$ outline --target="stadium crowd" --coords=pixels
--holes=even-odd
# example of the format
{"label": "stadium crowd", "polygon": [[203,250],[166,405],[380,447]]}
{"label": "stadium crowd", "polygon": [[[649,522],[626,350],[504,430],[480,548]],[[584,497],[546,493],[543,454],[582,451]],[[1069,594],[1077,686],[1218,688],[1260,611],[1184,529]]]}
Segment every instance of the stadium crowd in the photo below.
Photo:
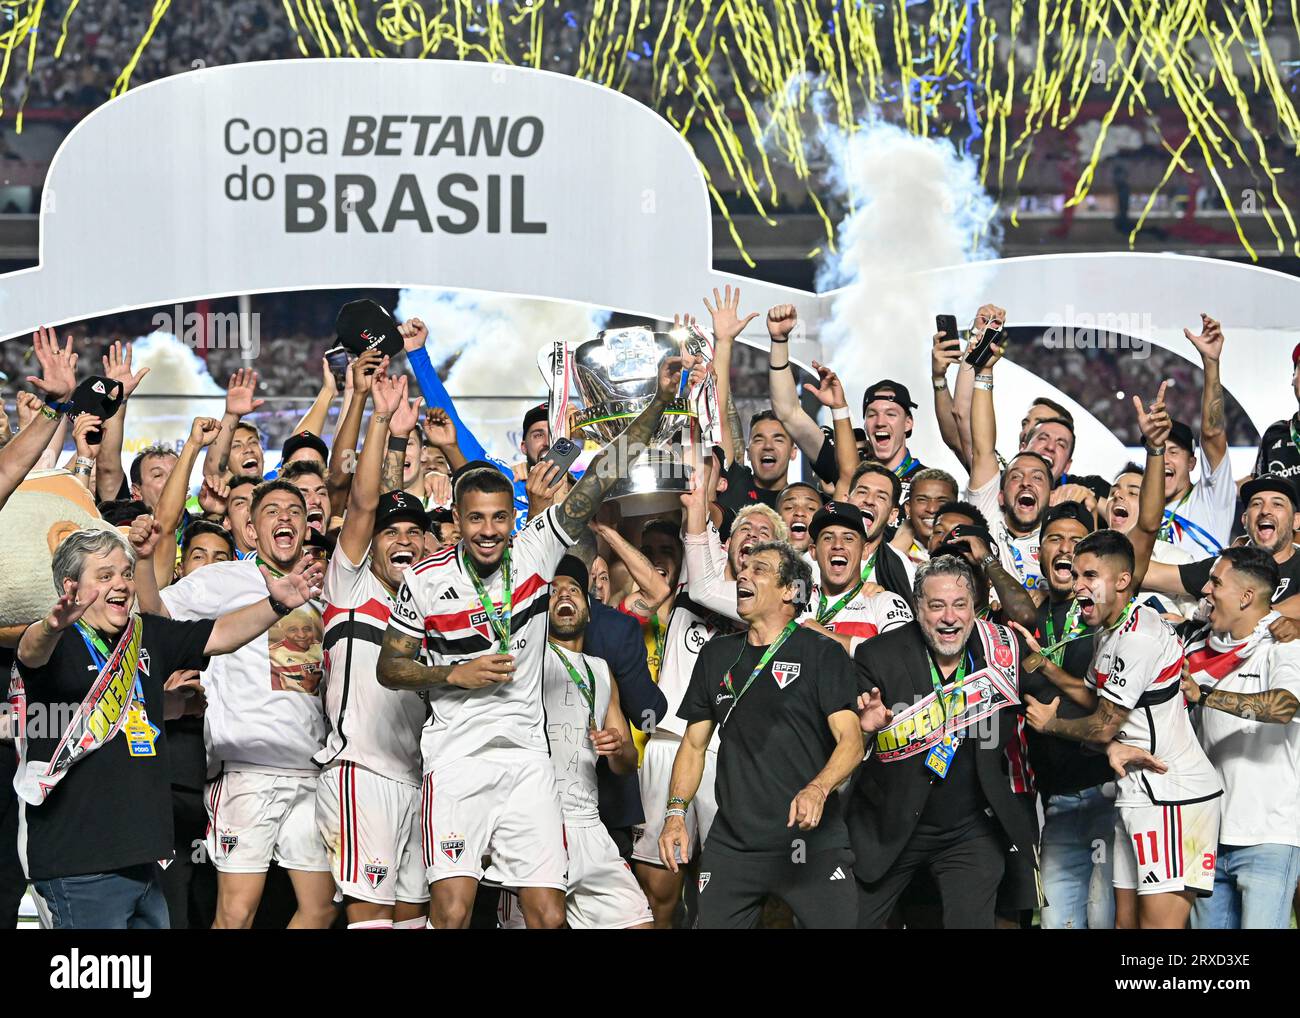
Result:
{"label": "stadium crowd", "polygon": [[[1185,333],[1201,357],[1198,421],[1177,419],[1157,378],[1121,406],[1145,453],[1104,477],[1075,474],[1072,414],[1046,395],[1028,400],[1018,434],[998,436],[993,405],[1007,311],[986,302],[963,331],[942,315],[930,349],[931,392],[921,400],[892,378],[850,395],[828,364],[804,387],[827,426],[808,413],[787,354],[794,306],[767,309],[766,404],[744,425],[735,409],[736,339],[756,316],[731,288],[705,297],[709,341],[661,360],[654,393],[625,413],[623,430],[574,477],[575,420],[544,403],[524,415],[518,463],[488,460],[429,361],[426,326],[358,300],[338,316],[346,379],[324,372],[319,393],[268,472],[256,371],[231,374],[221,418],[196,417],[185,435],[122,461],[132,396],[143,377],[127,344],[90,352],[41,329],[15,425],[0,429],[0,509],[57,489],[94,507],[100,519],[59,532],[33,614],[0,631],[0,665],[11,678],[0,804],[0,925],[10,925],[29,882],[47,924],[59,928],[249,927],[278,880],[292,899],[286,925],[303,928],[742,928],[1175,928],[1288,927],[1300,875],[1300,584],[1296,547],[1300,414],[1266,429],[1252,476],[1232,477],[1220,357],[1234,355],[1219,322],[1206,315]],[[710,394],[723,424],[709,440],[690,423],[690,478],[674,511],[626,518],[612,494],[682,392]],[[962,475],[924,465],[934,452],[910,444],[918,414],[931,414]],[[686,314],[671,335],[698,328]]]}

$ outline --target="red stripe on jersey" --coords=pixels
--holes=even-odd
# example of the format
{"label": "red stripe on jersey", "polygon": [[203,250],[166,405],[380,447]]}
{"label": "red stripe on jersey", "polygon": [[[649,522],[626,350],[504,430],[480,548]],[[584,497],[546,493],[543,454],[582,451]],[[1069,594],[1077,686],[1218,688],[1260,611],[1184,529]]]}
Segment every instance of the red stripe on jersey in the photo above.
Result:
{"label": "red stripe on jersey", "polygon": [[[464,611],[449,614],[425,616],[424,623],[426,630],[443,632],[454,631],[472,628],[470,621],[470,616],[482,610],[481,606]],[[516,608],[542,588],[548,585],[549,581],[543,580],[540,575],[534,574],[514,589],[512,602]]]}
{"label": "red stripe on jersey", "polygon": [[415,564],[411,567],[413,571],[417,575],[434,567],[446,565],[454,559],[458,545],[453,545],[448,549],[437,553]]}
{"label": "red stripe on jersey", "polygon": [[1183,663],[1183,659],[1181,655],[1178,660],[1160,672],[1157,676],[1152,685],[1158,685],[1176,677],[1180,677]]}
{"label": "red stripe on jersey", "polygon": [[323,617],[323,626],[328,628],[332,620],[351,611],[370,616],[386,626],[390,618],[391,607],[389,603],[372,598],[361,605],[351,608],[327,605]]}
{"label": "red stripe on jersey", "polygon": [[840,635],[846,635],[852,637],[870,638],[878,635],[878,627],[871,623],[857,622],[849,620],[833,621],[827,628]]}

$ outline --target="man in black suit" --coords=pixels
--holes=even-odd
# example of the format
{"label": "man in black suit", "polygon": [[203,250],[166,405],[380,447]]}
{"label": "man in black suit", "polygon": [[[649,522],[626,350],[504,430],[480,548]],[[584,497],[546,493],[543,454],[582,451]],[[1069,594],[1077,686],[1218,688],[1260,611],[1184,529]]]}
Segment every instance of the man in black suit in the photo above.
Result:
{"label": "man in black suit", "polygon": [[967,562],[942,554],[917,570],[913,596],[915,621],[861,644],[855,656],[862,696],[877,690],[892,711],[877,732],[863,722],[871,737],[869,755],[853,783],[847,817],[859,890],[859,927],[881,928],[916,873],[928,869],[941,895],[944,928],[994,928],[996,896],[1007,849],[1033,855],[1036,850],[1036,818],[1012,793],[1004,752],[1008,739],[1015,737],[1020,647],[1007,627],[976,619],[976,583]]}

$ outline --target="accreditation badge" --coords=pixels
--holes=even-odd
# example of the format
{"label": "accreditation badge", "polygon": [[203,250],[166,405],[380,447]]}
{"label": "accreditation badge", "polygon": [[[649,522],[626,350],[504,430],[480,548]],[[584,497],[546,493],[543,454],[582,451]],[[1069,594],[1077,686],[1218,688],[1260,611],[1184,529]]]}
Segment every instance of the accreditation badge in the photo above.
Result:
{"label": "accreditation badge", "polygon": [[925,766],[941,779],[946,778],[952,760],[957,749],[957,744],[952,737],[946,737],[939,743],[930,749],[925,759]]}
{"label": "accreditation badge", "polygon": [[159,732],[149,721],[143,704],[137,701],[132,703],[124,730],[127,741],[129,754],[133,757],[156,757],[156,740]]}

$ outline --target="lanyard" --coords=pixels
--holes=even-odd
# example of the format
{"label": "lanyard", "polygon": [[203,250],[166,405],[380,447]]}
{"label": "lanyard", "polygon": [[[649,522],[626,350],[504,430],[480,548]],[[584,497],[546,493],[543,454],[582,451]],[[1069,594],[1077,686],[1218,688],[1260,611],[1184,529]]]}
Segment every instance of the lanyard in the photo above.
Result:
{"label": "lanyard", "polygon": [[1126,624],[1138,605],[1137,599],[1134,598],[1129,601],[1120,617],[1112,624],[1106,627],[1106,631],[1112,631],[1121,627]]}
{"label": "lanyard", "polygon": [[656,609],[648,618],[649,626],[653,635],[656,659],[662,667],[666,635],[666,631],[659,621]]}
{"label": "lanyard", "polygon": [[[93,661],[101,672],[113,654],[95,630],[79,619],[75,625]],[[144,693],[137,668],[133,693],[136,698],[142,705],[145,701]],[[132,624],[128,620],[128,627]]]}
{"label": "lanyard", "polygon": [[589,709],[589,727],[595,728],[595,714],[594,710],[595,696],[595,681],[590,665],[584,662],[587,672],[587,678],[585,682],[569,658],[555,643],[548,641],[548,645],[556,654],[564,666],[570,678],[577,687]]}
{"label": "lanyard", "polygon": [[901,479],[906,477],[908,472],[917,462],[905,447],[905,456],[903,460],[893,471],[895,475]]}
{"label": "lanyard", "polygon": [[825,625],[832,621],[837,614],[850,602],[854,599],[862,588],[871,571],[868,571],[860,582],[844,594],[832,605],[828,609],[826,594],[819,589],[819,604],[816,615],[817,624]]}
{"label": "lanyard", "polygon": [[278,577],[286,575],[285,573],[275,567],[270,563],[264,560],[258,553],[254,553],[255,563],[260,566],[265,566],[273,576]]}
{"label": "lanyard", "polygon": [[1059,667],[1062,663],[1063,655],[1062,647],[1089,634],[1087,628],[1079,624],[1080,607],[1077,600],[1073,600],[1067,612],[1064,622],[1063,637],[1058,642],[1055,638],[1055,628],[1050,607],[1045,619],[1045,627],[1049,644],[1041,647],[1039,652],[1041,656],[1050,660]]}
{"label": "lanyard", "polygon": [[767,666],[774,655],[785,641],[798,627],[798,622],[791,620],[776,639],[763,654],[742,688],[737,692],[735,688],[730,670],[725,673],[723,681],[726,688],[733,697],[733,702],[723,723],[724,725],[741,698],[759,675]]}
{"label": "lanyard", "polygon": [[[933,688],[943,715],[943,733],[946,738],[946,729],[949,718],[947,699],[943,693],[943,682],[931,654],[927,654]],[[955,684],[954,695],[962,689],[968,670],[968,665],[973,666],[973,662],[969,650],[961,661],[954,677]]]}
{"label": "lanyard", "polygon": [[469,561],[467,554],[462,551],[462,563],[464,571],[470,576],[480,602],[487,614],[489,624],[499,640],[499,652],[506,655],[509,651],[509,643],[511,632],[511,619],[513,591],[511,575],[510,552],[508,548],[503,553],[500,567],[502,571],[503,589],[503,601],[499,608],[490,600],[478,572]]}

